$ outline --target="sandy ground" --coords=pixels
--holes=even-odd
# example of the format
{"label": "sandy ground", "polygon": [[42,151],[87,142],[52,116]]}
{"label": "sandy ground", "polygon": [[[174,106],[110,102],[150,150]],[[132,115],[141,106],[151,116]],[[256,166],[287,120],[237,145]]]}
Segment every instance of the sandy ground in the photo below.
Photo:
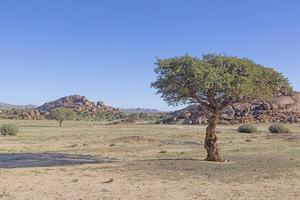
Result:
{"label": "sandy ground", "polygon": [[[94,199],[106,200],[123,199],[138,200],[149,199],[153,200],[160,199],[184,200],[205,199],[265,199],[299,199],[300,195],[300,128],[298,124],[288,126],[295,132],[290,135],[271,135],[266,131],[269,124],[257,125],[260,131],[255,134],[242,134],[236,132],[236,126],[219,126],[221,155],[229,161],[222,163],[214,163],[202,161],[206,154],[201,143],[204,137],[205,126],[133,125],[121,125],[105,126],[95,122],[66,122],[62,128],[57,127],[56,121],[14,121],[20,125],[21,131],[18,136],[8,137],[0,136],[0,199],[18,199],[22,200],[59,199],[81,200]],[[81,164],[82,160],[90,156],[100,160],[104,159],[111,161],[107,163]],[[42,153],[48,153],[50,162],[41,162]],[[24,154],[29,155],[23,167],[21,158],[15,156]],[[17,162],[22,165],[16,166],[12,164]],[[8,121],[0,121],[1,125]],[[66,157],[61,157],[57,155],[66,155]],[[69,164],[70,159],[75,162]],[[32,162],[32,166],[27,165]]]}

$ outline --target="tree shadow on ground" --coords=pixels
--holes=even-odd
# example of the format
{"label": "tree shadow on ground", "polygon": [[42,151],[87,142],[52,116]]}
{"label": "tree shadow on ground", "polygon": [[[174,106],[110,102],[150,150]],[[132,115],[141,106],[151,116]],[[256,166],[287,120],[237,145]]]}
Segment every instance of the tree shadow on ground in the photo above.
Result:
{"label": "tree shadow on ground", "polygon": [[86,164],[107,163],[113,161],[110,159],[106,158],[87,155],[68,154],[54,153],[12,153],[10,154],[0,154],[0,168],[19,168],[40,167],[63,166],[75,165]]}

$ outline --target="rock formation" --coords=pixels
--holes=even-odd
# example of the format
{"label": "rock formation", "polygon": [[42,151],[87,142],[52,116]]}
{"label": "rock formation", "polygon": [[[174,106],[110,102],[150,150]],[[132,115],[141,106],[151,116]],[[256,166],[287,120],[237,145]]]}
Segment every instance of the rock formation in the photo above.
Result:
{"label": "rock formation", "polygon": [[105,106],[103,102],[99,102],[95,103],[90,101],[83,96],[77,95],[70,95],[72,96],[67,96],[54,101],[49,102],[37,108],[39,111],[44,112],[49,112],[54,109],[57,108],[68,108],[73,110],[74,112],[79,113],[83,113],[89,116],[94,117],[97,113],[102,112],[118,112],[119,110],[115,108],[109,106]]}
{"label": "rock formation", "polygon": [[12,109],[10,110],[1,110],[0,113],[0,119],[14,119],[31,120],[40,120],[45,119],[41,112],[37,110],[33,109]]}
{"label": "rock formation", "polygon": [[[292,92],[291,94],[279,93],[277,98],[274,98],[273,101],[255,101],[247,103],[234,103],[230,105],[223,109],[219,116],[219,123],[226,123],[234,124],[238,123],[257,122],[271,122],[294,123],[300,120],[300,92]],[[164,123],[177,124],[207,124],[210,114],[204,109],[196,105],[193,105],[181,110],[170,113],[172,117],[164,121]]]}

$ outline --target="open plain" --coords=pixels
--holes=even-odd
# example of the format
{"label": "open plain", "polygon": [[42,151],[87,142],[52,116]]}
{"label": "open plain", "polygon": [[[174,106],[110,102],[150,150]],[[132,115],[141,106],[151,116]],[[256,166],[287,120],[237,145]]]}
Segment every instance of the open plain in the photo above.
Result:
{"label": "open plain", "polygon": [[[260,132],[253,134],[237,133],[237,126],[218,126],[218,134],[221,154],[227,161],[223,163],[203,162],[206,153],[203,147],[203,141],[205,133],[205,126],[162,125],[138,124],[106,125],[96,122],[73,121],[66,122],[59,128],[56,121],[44,121],[13,121],[20,126],[20,133],[16,136],[0,136],[0,199],[18,199],[22,200],[47,199],[63,199],[78,200],[97,199],[104,200],[125,199],[136,200],[149,199],[153,200],[160,199],[187,200],[232,199],[298,199],[300,195],[300,124],[287,125],[295,132],[291,134],[270,134],[267,130],[269,124],[256,124]],[[12,121],[1,121],[0,125],[7,123]]]}

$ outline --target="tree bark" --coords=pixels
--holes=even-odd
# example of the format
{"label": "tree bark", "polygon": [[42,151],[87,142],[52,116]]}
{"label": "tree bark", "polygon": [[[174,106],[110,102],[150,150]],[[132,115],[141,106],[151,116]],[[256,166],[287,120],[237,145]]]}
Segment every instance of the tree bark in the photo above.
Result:
{"label": "tree bark", "polygon": [[62,127],[62,124],[63,120],[59,120],[59,126]]}
{"label": "tree bark", "polygon": [[204,144],[204,146],[207,151],[207,155],[206,160],[209,161],[223,162],[223,159],[220,157],[218,148],[216,132],[216,128],[218,119],[218,111],[219,110],[215,109],[211,112],[211,118],[210,116],[209,124],[206,130],[206,136]]}

